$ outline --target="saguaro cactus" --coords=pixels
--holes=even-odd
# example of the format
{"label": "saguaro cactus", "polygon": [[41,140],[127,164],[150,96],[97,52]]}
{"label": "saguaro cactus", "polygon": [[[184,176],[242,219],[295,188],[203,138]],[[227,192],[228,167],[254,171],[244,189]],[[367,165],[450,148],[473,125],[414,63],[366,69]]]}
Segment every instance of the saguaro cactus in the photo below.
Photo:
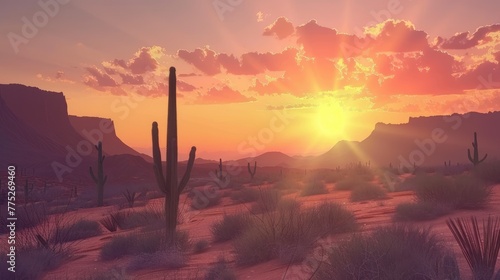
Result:
{"label": "saguaro cactus", "polygon": [[96,185],[97,189],[97,205],[98,207],[103,206],[103,202],[104,184],[106,183],[107,179],[107,175],[104,175],[103,166],[103,164],[105,157],[102,152],[102,143],[100,140],[96,146],[95,144],[95,148],[96,148],[98,152],[97,167],[97,175],[95,175],[91,166],[89,168],[89,172]]}
{"label": "saguaro cactus", "polygon": [[477,138],[477,134],[478,133],[474,132],[474,140],[472,143],[472,144],[474,151],[474,155],[472,158],[471,153],[469,148],[468,151],[468,157],[469,159],[473,164],[475,166],[482,162],[486,159],[487,155],[486,153],[483,158],[480,160],[479,161],[479,156]]}
{"label": "saguaro cactus", "polygon": [[223,171],[222,159],[220,159],[219,164],[219,170],[216,169],[215,172],[217,178],[221,181],[223,181],[225,178],[225,176],[223,176],[223,172],[222,169]]}
{"label": "saguaro cactus", "polygon": [[189,180],[191,171],[194,163],[195,157],[196,147],[192,147],[190,152],[186,171],[180,182],[177,181],[177,160],[178,156],[177,135],[176,96],[176,81],[175,68],[171,66],[169,74],[169,87],[168,106],[167,129],[166,176],[164,176],[158,137],[158,126],[157,122],[153,122],[152,127],[152,142],[153,148],[154,170],[158,186],[165,197],[166,234],[167,246],[171,247],[175,246],[175,237],[178,215],[179,197]]}
{"label": "saguaro cactus", "polygon": [[247,166],[249,174],[250,174],[251,178],[252,181],[256,173],[257,162],[255,160],[253,171],[251,169],[250,163],[248,163],[248,166]]}

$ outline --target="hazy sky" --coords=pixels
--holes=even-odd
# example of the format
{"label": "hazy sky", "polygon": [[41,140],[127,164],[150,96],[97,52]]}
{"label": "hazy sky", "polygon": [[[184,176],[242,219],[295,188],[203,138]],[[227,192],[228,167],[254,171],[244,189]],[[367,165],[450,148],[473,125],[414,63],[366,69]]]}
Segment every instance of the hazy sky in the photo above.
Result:
{"label": "hazy sky", "polygon": [[199,157],[219,158],[238,158],[277,149],[294,156],[324,153],[340,140],[361,140],[368,136],[376,122],[405,123],[409,116],[448,114],[454,112],[500,110],[500,1],[451,1],[383,0],[319,1],[208,0],[198,1],[61,0],[17,1],[2,1],[0,12],[0,83],[19,83],[65,93],[70,114],[113,118],[119,136],[130,146],[146,152],[150,151],[152,121],[159,121],[161,134],[165,134],[167,74],[170,66],[176,66],[178,75],[180,154],[187,154],[191,145],[197,145]]}

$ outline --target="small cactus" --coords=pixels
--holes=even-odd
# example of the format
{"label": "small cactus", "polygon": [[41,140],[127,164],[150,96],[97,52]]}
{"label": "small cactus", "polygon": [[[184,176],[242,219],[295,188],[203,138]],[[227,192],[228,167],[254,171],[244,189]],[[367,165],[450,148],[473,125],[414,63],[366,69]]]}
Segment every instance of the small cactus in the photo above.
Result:
{"label": "small cactus", "polygon": [[478,133],[474,132],[474,141],[472,142],[473,150],[473,157],[471,156],[471,152],[469,148],[468,151],[468,156],[469,160],[473,163],[474,166],[476,166],[480,163],[481,163],[486,159],[487,155],[486,153],[483,158],[480,161],[479,159],[479,155],[477,139],[477,134]]}
{"label": "small cactus", "polygon": [[222,159],[220,159],[219,162],[219,170],[216,169],[215,172],[217,178],[221,181],[225,180],[225,176],[223,176],[223,173],[222,169],[223,171]]}
{"label": "small cactus", "polygon": [[253,171],[252,172],[250,164],[249,162],[247,166],[248,170],[248,171],[251,177],[251,179],[252,181],[256,173],[257,163],[255,160]]}

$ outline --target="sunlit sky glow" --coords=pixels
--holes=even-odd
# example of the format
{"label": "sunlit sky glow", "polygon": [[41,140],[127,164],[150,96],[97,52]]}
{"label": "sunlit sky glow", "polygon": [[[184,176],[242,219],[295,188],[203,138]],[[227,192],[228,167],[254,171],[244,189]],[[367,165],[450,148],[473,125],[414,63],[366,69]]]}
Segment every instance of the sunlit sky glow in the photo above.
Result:
{"label": "sunlit sky glow", "polygon": [[[413,1],[409,0],[343,1],[248,1],[194,1],[62,0],[67,3],[48,7],[55,11],[28,39],[23,34],[23,16],[30,22],[44,11],[38,1],[6,1],[0,10],[0,62],[0,83],[20,83],[66,94],[69,114],[113,118],[119,138],[139,151],[149,153],[151,122],[158,121],[163,134],[166,126],[166,101],[168,68],[175,65],[178,75],[179,147],[182,158],[192,145],[197,145],[199,158],[240,158],[267,151],[279,150],[291,155],[313,155],[325,152],[340,140],[363,140],[373,129],[376,122],[397,123],[406,122],[409,116],[431,115],[470,111],[486,112],[500,109],[500,2],[495,0],[481,1]],[[41,0],[52,3],[57,0]]]}

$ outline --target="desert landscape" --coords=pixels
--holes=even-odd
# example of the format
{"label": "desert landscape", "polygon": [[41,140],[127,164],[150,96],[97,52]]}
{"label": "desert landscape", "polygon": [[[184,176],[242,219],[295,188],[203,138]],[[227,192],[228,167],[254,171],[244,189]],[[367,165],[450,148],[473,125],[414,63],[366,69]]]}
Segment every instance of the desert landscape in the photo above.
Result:
{"label": "desert landscape", "polygon": [[[41,280],[183,279],[259,279],[500,280],[500,102],[500,26],[496,12],[500,5],[493,1],[458,4],[443,16],[450,7],[440,2],[373,1],[369,2],[338,1],[334,3],[291,1],[287,4],[218,0],[198,6],[183,3],[152,1],[146,5],[124,0],[120,5],[90,1],[41,0],[35,3],[9,3],[0,13],[1,30],[6,36],[0,55],[0,171],[0,279]],[[334,9],[343,17],[332,19],[328,11]]]}

